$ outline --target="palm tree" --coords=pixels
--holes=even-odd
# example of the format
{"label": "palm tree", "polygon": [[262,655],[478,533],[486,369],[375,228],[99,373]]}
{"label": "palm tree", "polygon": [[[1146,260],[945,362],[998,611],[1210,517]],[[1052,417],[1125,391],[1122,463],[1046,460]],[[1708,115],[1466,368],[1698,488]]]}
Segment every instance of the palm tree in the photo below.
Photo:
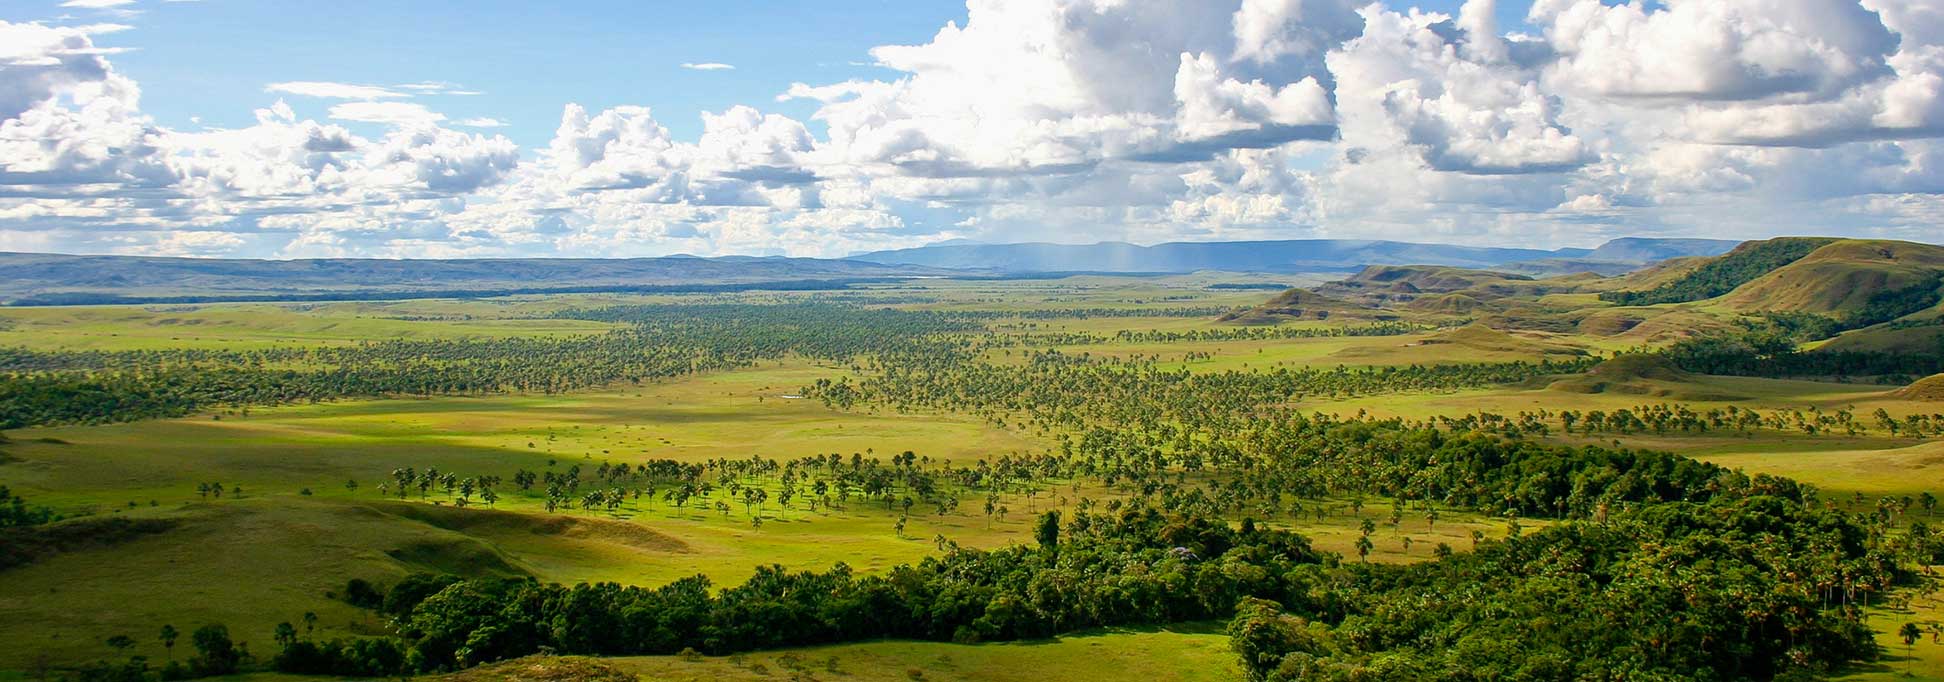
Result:
{"label": "palm tree", "polygon": [[171,624],[166,624],[161,627],[159,634],[159,638],[164,645],[170,660],[172,661],[172,653],[173,647],[179,635],[178,631]]}
{"label": "palm tree", "polygon": [[1898,635],[1904,642],[1906,646],[1907,655],[1914,655],[1914,643],[1922,637],[1922,632],[1918,625],[1912,622],[1906,622],[1898,631]]}

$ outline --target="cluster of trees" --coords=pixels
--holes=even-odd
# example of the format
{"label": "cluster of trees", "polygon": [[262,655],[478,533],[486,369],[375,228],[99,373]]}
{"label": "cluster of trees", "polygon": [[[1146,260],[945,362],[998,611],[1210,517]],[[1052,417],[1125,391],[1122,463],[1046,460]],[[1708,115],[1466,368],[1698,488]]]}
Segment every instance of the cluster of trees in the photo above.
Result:
{"label": "cluster of trees", "polygon": [[[441,472],[435,467],[427,467],[422,471],[412,467],[400,467],[390,471],[390,481],[378,485],[377,492],[381,495],[394,494],[401,499],[406,498],[415,488],[421,498],[425,498],[432,489],[439,489],[458,506],[463,507],[470,505],[475,495],[490,507],[497,503],[499,495],[495,488],[503,481],[499,476],[482,476],[462,477],[452,472]],[[530,488],[531,482],[516,477],[516,484]],[[356,489],[355,480],[346,484],[347,489]],[[521,474],[532,475],[522,470]]]}
{"label": "cluster of trees", "polygon": [[32,526],[59,520],[60,516],[47,507],[29,505],[25,499],[13,493],[5,485],[0,485],[0,528]]}
{"label": "cluster of trees", "polygon": [[[576,654],[667,654],[690,650],[713,653],[890,637],[970,642],[1038,637],[1093,626],[1197,620],[1226,616],[1238,599],[1251,594],[1284,595],[1280,576],[1326,560],[1297,535],[1249,524],[1237,528],[1221,520],[1165,514],[1151,508],[1129,508],[1116,515],[1079,514],[1063,527],[1057,516],[1048,517],[1038,545],[983,551],[960,549],[879,575],[859,576],[842,564],[823,572],[791,572],[775,566],[762,568],[745,583],[718,590],[701,575],[652,589],[611,584],[551,585],[528,580],[414,577],[389,590],[377,607],[397,623],[409,670],[463,667],[547,650]],[[282,671],[332,673],[336,666],[312,667],[311,647],[288,647],[275,661]]]}
{"label": "cluster of trees", "polygon": [[1865,419],[1848,407],[1825,410],[1812,405],[1805,409],[1771,409],[1766,411],[1734,405],[1697,410],[1687,404],[1657,403],[1610,410],[1546,410],[1521,411],[1512,416],[1481,412],[1458,416],[1437,416],[1427,421],[1450,430],[1479,430],[1511,436],[1545,436],[1556,426],[1564,433],[1590,435],[1596,434],[1671,433],[1696,434],[1727,432],[1750,435],[1759,430],[1785,432],[1807,436],[1836,435],[1854,436],[1872,433],[1914,437],[1944,435],[1944,413],[1912,413],[1899,418],[1880,407]]}
{"label": "cluster of trees", "polygon": [[1880,291],[1871,295],[1860,308],[1850,313],[1843,321],[1843,326],[1849,328],[1859,328],[1887,322],[1935,307],[1944,297],[1944,271],[1932,273],[1905,287]]}
{"label": "cluster of trees", "polygon": [[0,429],[55,423],[85,423],[179,416],[203,409],[398,395],[475,395],[504,392],[551,393],[627,381],[639,382],[746,366],[791,355],[843,363],[859,355],[922,351],[934,355],[964,348],[980,323],[970,315],[802,303],[782,305],[694,305],[636,306],[562,312],[561,317],[631,323],[631,329],[590,336],[391,341],[328,347],[292,347],[257,350],[31,351],[19,348],[0,350]]}
{"label": "cluster of trees", "polygon": [[[1081,471],[1070,457],[1045,455],[1005,456],[958,466],[906,451],[884,460],[864,453],[813,455],[781,461],[754,455],[746,459],[712,459],[698,464],[655,459],[635,465],[603,462],[589,469],[580,464],[538,472],[521,469],[511,476],[515,494],[542,501],[548,513],[578,511],[616,514],[661,504],[672,510],[713,508],[726,516],[737,505],[754,524],[769,513],[847,509],[852,502],[882,504],[886,512],[950,514],[957,511],[963,499],[985,495],[987,516],[1005,514],[1004,495],[1024,495],[1030,510],[1037,495]],[[422,499],[437,490],[455,506],[467,507],[473,494],[490,505],[498,500],[499,476],[462,476],[432,468],[403,467],[392,470],[392,480],[377,487],[380,495],[395,494],[402,499],[415,489]]]}
{"label": "cluster of trees", "polygon": [[826,572],[792,572],[768,566],[742,584],[717,590],[700,575],[653,589],[603,583],[567,586],[517,579],[408,578],[379,597],[366,585],[362,605],[388,614],[401,636],[394,640],[316,643],[289,637],[274,663],[294,673],[380,675],[464,667],[543,651],[598,655],[713,653],[885,638],[970,642],[1040,637],[1081,628],[1232,617],[1233,644],[1256,679],[1583,679],[1684,678],[1703,672],[1722,678],[1770,678],[1788,671],[1820,672],[1876,653],[1856,596],[1880,587],[1896,569],[1851,518],[1783,496],[1726,493],[1703,501],[1643,505],[1601,520],[1563,524],[1406,567],[1345,562],[1311,550],[1302,537],[1245,520],[1239,526],[1191,511],[1173,514],[1139,502],[1110,514],[1077,513],[1065,526],[1050,512],[1039,524],[1038,544],[985,551],[959,549],[878,575],[858,576],[841,564]]}
{"label": "cluster of trees", "polygon": [[[208,624],[198,628],[189,635],[194,654],[185,661],[174,659],[175,647],[181,633],[172,625],[162,625],[157,637],[170,654],[170,660],[161,668],[153,668],[145,656],[131,656],[120,662],[101,660],[77,670],[77,682],[167,682],[228,675],[238,672],[253,659],[245,644],[233,641],[226,625]],[[134,638],[125,635],[108,637],[105,643],[119,652],[135,645]]]}
{"label": "cluster of trees", "polygon": [[1183,330],[1118,330],[1113,335],[1068,331],[1034,331],[1039,326],[1031,323],[1020,325],[1021,329],[1008,329],[1005,324],[994,325],[998,329],[1014,332],[989,335],[980,339],[976,350],[1029,347],[1034,348],[1099,345],[1114,343],[1163,343],[1276,340],[1327,338],[1397,336],[1436,330],[1450,325],[1438,326],[1397,321],[1380,321],[1367,324],[1302,327],[1298,326],[1254,326]]}
{"label": "cluster of trees", "polygon": [[1868,547],[1865,533],[1838,513],[1814,509],[1781,497],[1750,497],[1646,506],[1600,523],[1570,523],[1483,545],[1473,552],[1415,565],[1347,567],[1351,577],[1292,599],[1250,598],[1230,623],[1231,645],[1253,679],[1276,682],[1301,680],[1562,679],[1770,679],[1828,671],[1843,661],[1875,658],[1876,648],[1854,602],[1836,606],[1861,588],[1854,572],[1884,570],[1882,554]]}
{"label": "cluster of trees", "polygon": [[1706,374],[1765,377],[1875,377],[1887,383],[1908,383],[1916,378],[1944,372],[1944,336],[1935,352],[1904,352],[1799,350],[1793,340],[1783,335],[1750,333],[1746,334],[1703,336],[1679,341],[1658,352],[1682,370]]}
{"label": "cluster of trees", "polygon": [[1740,324],[1750,335],[1783,337],[1796,342],[1816,341],[1833,337],[1845,331],[1889,323],[1901,328],[1938,324],[1939,320],[1905,320],[1901,318],[1930,309],[1944,299],[1944,271],[1929,275],[1908,286],[1875,292],[1858,307],[1839,317],[1803,312],[1764,312],[1755,318],[1740,320]]}
{"label": "cluster of trees", "polygon": [[1810,253],[1836,240],[1832,238],[1778,238],[1765,241],[1747,243],[1677,279],[1649,290],[1602,292],[1599,299],[1625,306],[1637,306],[1694,301],[1720,296],[1771,271],[1799,260]]}
{"label": "cluster of trees", "polygon": [[915,355],[876,357],[863,363],[872,372],[860,381],[821,379],[802,390],[804,395],[841,409],[873,404],[897,410],[941,410],[978,413],[998,423],[1022,421],[1040,427],[1083,427],[1095,423],[1179,423],[1184,420],[1247,421],[1261,408],[1302,400],[1311,396],[1345,397],[1409,391],[1450,390],[1512,384],[1538,377],[1582,371],[1599,361],[1593,357],[1558,361],[1457,364],[1351,368],[1280,367],[1261,371],[1192,372],[1184,369],[1162,369],[1150,358],[1105,358],[1047,350],[1030,353],[1021,364],[974,361],[955,356]]}

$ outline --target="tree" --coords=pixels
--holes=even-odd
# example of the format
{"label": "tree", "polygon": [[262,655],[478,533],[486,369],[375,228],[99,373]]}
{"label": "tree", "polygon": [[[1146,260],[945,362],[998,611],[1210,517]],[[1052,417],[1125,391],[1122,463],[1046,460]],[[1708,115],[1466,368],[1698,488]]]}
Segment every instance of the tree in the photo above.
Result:
{"label": "tree", "polygon": [[1908,656],[1914,652],[1914,645],[1922,636],[1922,630],[1916,623],[1910,622],[1905,622],[1898,631],[1898,636],[1904,641]]}
{"label": "tree", "polygon": [[1035,531],[1035,536],[1039,544],[1043,548],[1051,549],[1057,547],[1059,540],[1061,515],[1059,511],[1048,511],[1040,516]]}
{"label": "tree", "polygon": [[118,634],[105,639],[104,643],[117,651],[118,655],[124,652],[135,644],[134,639],[124,634]]}
{"label": "tree", "polygon": [[210,676],[223,675],[235,672],[242,658],[241,652],[230,638],[227,628],[219,624],[211,624],[200,627],[192,633],[192,642],[198,653],[198,658],[192,662],[192,668],[201,675]]}
{"label": "tree", "polygon": [[165,647],[165,652],[169,655],[169,660],[173,661],[172,656],[173,647],[179,635],[178,631],[170,624],[164,624],[160,629],[159,634],[159,638]]}
{"label": "tree", "polygon": [[1373,544],[1367,535],[1360,535],[1355,544],[1360,560],[1367,561],[1367,557],[1373,548]]}
{"label": "tree", "polygon": [[296,643],[298,638],[296,630],[288,621],[279,623],[274,629],[273,638],[280,648],[287,649]]}

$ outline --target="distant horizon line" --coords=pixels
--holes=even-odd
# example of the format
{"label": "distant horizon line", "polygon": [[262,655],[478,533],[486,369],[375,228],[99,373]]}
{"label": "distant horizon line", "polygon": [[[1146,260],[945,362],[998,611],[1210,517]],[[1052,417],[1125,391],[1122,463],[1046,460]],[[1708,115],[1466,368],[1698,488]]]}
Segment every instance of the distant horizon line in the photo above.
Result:
{"label": "distant horizon line", "polygon": [[988,242],[951,239],[911,247],[880,249],[843,256],[793,256],[781,254],[749,254],[735,253],[707,256],[688,253],[678,253],[655,256],[570,256],[566,255],[437,257],[431,256],[353,256],[247,257],[173,254],[85,253],[0,250],[0,255],[88,258],[121,258],[296,262],[307,261],[536,261],[559,260],[612,261],[670,259],[720,260],[725,259],[776,259],[834,261],[858,260],[861,255],[914,251],[929,248],[1030,246],[1082,247],[1118,245],[1142,248],[1194,244],[1256,244],[1310,242],[1351,242],[1405,244],[1485,249],[1500,249],[1542,252],[1557,252],[1571,250],[1592,251],[1605,244],[1626,239],[1665,241],[1741,242],[1793,237],[1831,237],[1844,240],[1925,242],[1910,240],[1806,234],[1786,234],[1742,239],[1730,239],[1703,237],[1658,237],[1629,235],[1611,238],[1590,246],[1563,246],[1551,248],[1493,244],[1489,245],[1434,241],[1415,241],[1379,238],[1313,237],[1283,239],[1177,240],[1149,243],[1109,240],[1082,243],[1040,241]]}

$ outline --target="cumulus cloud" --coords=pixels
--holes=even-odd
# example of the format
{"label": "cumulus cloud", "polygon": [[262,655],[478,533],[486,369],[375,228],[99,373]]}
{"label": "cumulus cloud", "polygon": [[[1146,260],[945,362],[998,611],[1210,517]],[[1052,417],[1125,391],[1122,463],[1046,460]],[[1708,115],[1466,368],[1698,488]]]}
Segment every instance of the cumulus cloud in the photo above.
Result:
{"label": "cumulus cloud", "polygon": [[257,112],[254,125],[183,133],[158,126],[140,111],[140,90],[96,53],[86,32],[31,24],[0,24],[0,35],[24,37],[23,41],[5,41],[8,63],[31,67],[0,70],[0,91],[8,94],[10,116],[0,122],[0,220],[8,230],[60,235],[59,241],[98,251],[214,254],[289,240],[289,235],[348,226],[417,226],[455,208],[451,200],[501,183],[519,166],[519,150],[510,140],[437,128],[438,116],[390,106],[397,102],[346,102],[346,118],[397,123],[400,127],[379,140],[367,140],[340,126],[301,119],[282,101]]}
{"label": "cumulus cloud", "polygon": [[1365,8],[1365,32],[1329,55],[1329,65],[1339,78],[1338,97],[1348,120],[1347,141],[1363,149],[1413,153],[1434,170],[1486,175],[1567,171],[1594,159],[1588,143],[1560,123],[1561,101],[1541,90],[1538,71],[1512,59],[1512,46],[1491,26],[1491,2],[1467,3],[1458,23],[1446,15]]}
{"label": "cumulus cloud", "polygon": [[[967,0],[967,17],[914,44],[879,46],[869,56],[887,77],[794,83],[774,98],[811,107],[807,122],[745,104],[700,113],[700,135],[678,138],[647,106],[563,107],[550,142],[525,150],[492,131],[509,125],[495,116],[446,117],[430,98],[478,93],[459,84],[290,81],[265,86],[271,95],[325,99],[325,117],[315,121],[274,100],[247,127],[182,131],[158,125],[141,110],[141,89],[108,60],[124,46],[97,43],[125,26],[0,23],[0,246],[211,255],[651,255],[675,252],[829,255],[957,237],[1067,241],[1341,237],[1578,245],[1629,232],[1755,237],[1774,229],[1924,237],[1944,207],[1944,0],[1673,0],[1612,4],[1598,0],[1537,0],[1527,18],[1529,35],[1503,30],[1494,0],[1470,0],[1451,13],[1359,0]],[[688,62],[683,69],[729,70],[729,63]]]}
{"label": "cumulus cloud", "polygon": [[1554,82],[1566,89],[1609,96],[1687,100],[1749,100],[1780,96],[1802,99],[1826,99],[1851,86],[1886,72],[1885,59],[1898,42],[1876,14],[1856,3],[1821,0],[1677,0],[1656,8],[1637,4],[1608,6],[1596,0],[1537,0],[1529,16],[1544,26],[1546,37],[1562,57],[1551,67]]}

